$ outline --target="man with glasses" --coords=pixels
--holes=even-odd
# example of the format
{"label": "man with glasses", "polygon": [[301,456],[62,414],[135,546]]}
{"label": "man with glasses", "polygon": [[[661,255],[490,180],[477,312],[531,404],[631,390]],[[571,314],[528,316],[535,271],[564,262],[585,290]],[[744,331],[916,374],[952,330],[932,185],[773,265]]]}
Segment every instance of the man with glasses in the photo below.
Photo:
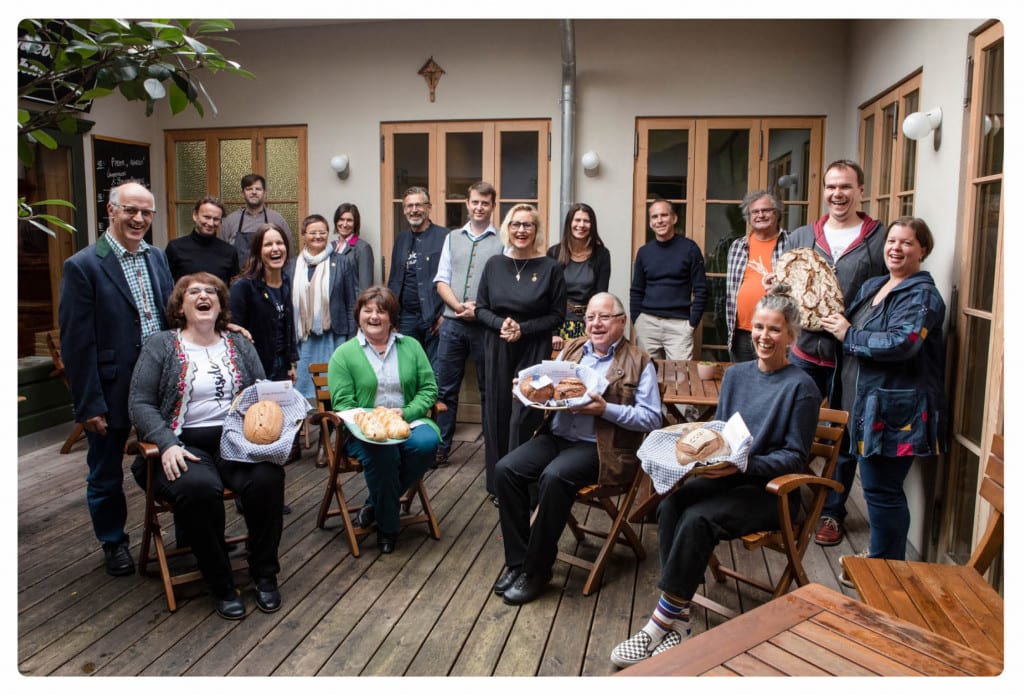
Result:
{"label": "man with glasses", "polygon": [[436,370],[440,401],[447,406],[447,410],[438,415],[437,422],[441,431],[442,442],[435,456],[435,466],[447,463],[456,424],[459,394],[463,380],[467,357],[473,360],[476,370],[482,412],[484,404],[484,329],[475,316],[476,296],[484,266],[489,258],[502,252],[503,246],[499,233],[492,223],[496,192],[491,183],[480,181],[470,186],[466,203],[469,219],[463,228],[449,232],[443,247],[434,281],[436,290],[445,305],[443,311],[444,319],[440,327]]}
{"label": "man with glasses", "polygon": [[[585,366],[603,375],[609,383],[603,394],[590,393],[591,403],[547,417],[535,436],[504,456],[496,466],[495,478],[506,568],[492,589],[510,606],[531,602],[542,594],[551,577],[560,539],[579,488],[593,484],[618,484],[630,482],[639,463],[635,456],[644,434],[662,426],[661,404],[655,368],[648,354],[623,338],[627,316],[621,301],[606,291],[591,298],[585,314],[586,335],[569,341],[558,358]],[[531,503],[530,484],[538,485],[535,513]]]}
{"label": "man with glasses", "polygon": [[[847,308],[851,305],[862,284],[869,278],[888,273],[884,260],[885,225],[860,211],[864,182],[864,172],[858,164],[850,160],[838,160],[828,165],[823,176],[825,200],[829,212],[811,224],[800,227],[793,232],[786,248],[813,248],[834,270]],[[826,331],[813,331],[805,329],[791,349],[789,360],[813,378],[821,393],[835,407],[841,407],[840,379],[834,378],[843,352],[836,339]],[[830,492],[816,528],[815,542],[824,546],[838,545],[844,536],[843,523],[846,515],[845,504],[855,477],[856,457],[849,453],[849,429],[844,434],[841,450],[833,478],[844,485],[843,493]]]}
{"label": "man with glasses", "polygon": [[727,273],[726,316],[730,360],[736,362],[752,360],[756,358],[751,339],[751,326],[754,309],[766,290],[765,280],[786,249],[787,232],[780,229],[780,222],[783,211],[782,203],[770,192],[758,189],[750,192],[744,197],[740,207],[750,231],[746,236],[737,239],[731,244],[728,255]]}
{"label": "man with glasses", "polygon": [[109,228],[96,242],[65,260],[60,290],[59,317],[62,356],[71,389],[75,419],[84,425],[88,441],[87,501],[96,538],[102,543],[107,574],[122,576],[135,573],[126,530],[127,509],[123,486],[122,454],[131,428],[127,405],[132,372],[143,344],[149,336],[166,328],[165,307],[174,283],[164,252],[144,241],[155,214],[155,199],[151,192],[138,182],[128,182],[111,189],[108,201]]}
{"label": "man with glasses", "polygon": [[227,242],[234,245],[238,256],[238,266],[244,269],[249,256],[252,239],[259,227],[267,223],[274,223],[283,230],[287,238],[292,239],[291,229],[281,214],[266,206],[267,186],[265,178],[258,174],[252,173],[241,177],[241,188],[246,206],[229,214],[223,221],[221,227],[222,238]]}
{"label": "man with glasses", "polygon": [[422,345],[435,372],[439,329],[443,320],[442,311],[444,304],[434,286],[442,248],[450,230],[430,222],[430,193],[424,188],[416,186],[406,190],[403,196],[403,213],[410,227],[397,234],[394,242],[387,286],[399,298],[400,308],[398,332],[413,337]]}
{"label": "man with glasses", "polygon": [[637,345],[653,357],[674,360],[692,359],[693,334],[702,317],[707,298],[707,289],[703,256],[698,246],[690,239],[674,233],[678,218],[669,201],[658,199],[650,205],[648,213],[650,226],[656,237],[637,251],[630,291],[630,317],[634,325]]}
{"label": "man with glasses", "polygon": [[195,203],[192,216],[195,227],[189,235],[170,240],[165,250],[174,281],[185,275],[201,272],[208,272],[218,277],[228,286],[240,270],[237,253],[232,245],[219,238],[218,234],[222,219],[226,212],[224,206],[218,198],[206,195]]}

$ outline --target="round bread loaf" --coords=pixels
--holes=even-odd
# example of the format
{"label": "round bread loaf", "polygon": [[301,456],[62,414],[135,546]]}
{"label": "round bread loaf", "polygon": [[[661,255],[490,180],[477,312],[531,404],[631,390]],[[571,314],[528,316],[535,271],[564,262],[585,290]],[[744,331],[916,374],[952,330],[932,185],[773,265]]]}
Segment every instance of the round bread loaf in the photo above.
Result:
{"label": "round bread loaf", "polygon": [[520,384],[520,389],[524,396],[530,401],[543,404],[555,396],[555,386],[548,380],[539,380],[532,378],[524,380]]}
{"label": "round bread loaf", "polygon": [[676,458],[679,463],[684,465],[697,461],[704,461],[726,444],[720,434],[708,428],[698,427],[676,440],[675,451]]}
{"label": "round bread loaf", "polygon": [[587,394],[586,386],[583,381],[576,377],[568,377],[561,380],[555,388],[554,393],[555,400],[561,400],[573,398],[578,398]]}
{"label": "round bread loaf", "polygon": [[243,429],[245,438],[254,444],[263,445],[274,443],[282,434],[284,414],[282,408],[277,402],[270,400],[260,400],[249,407],[245,414],[243,422]]}

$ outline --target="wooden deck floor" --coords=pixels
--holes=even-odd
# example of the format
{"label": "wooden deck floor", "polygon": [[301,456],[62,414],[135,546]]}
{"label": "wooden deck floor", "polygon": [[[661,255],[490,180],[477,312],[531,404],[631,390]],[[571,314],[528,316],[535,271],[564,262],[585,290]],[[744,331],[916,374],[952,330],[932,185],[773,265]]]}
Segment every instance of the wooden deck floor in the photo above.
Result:
{"label": "wooden deck floor", "polygon": [[[61,427],[43,437],[21,438],[18,465],[18,669],[25,676],[61,675],[444,676],[605,676],[616,671],[608,659],[613,646],[644,624],[655,604],[658,569],[656,527],[646,523],[639,529],[649,557],[640,564],[626,548],[617,549],[600,590],[586,598],[580,592],[584,577],[582,571],[557,562],[551,588],[541,599],[520,608],[507,607],[490,589],[502,568],[502,547],[496,509],[485,500],[482,439],[457,443],[448,466],[429,472],[427,482],[440,523],[442,540],[434,541],[421,526],[403,530],[395,554],[379,556],[372,536],[364,541],[361,557],[353,559],[342,540],[336,518],[325,531],[315,528],[315,516],[327,473],[313,465],[313,449],[287,468],[286,500],[293,510],[286,518],[280,550],[283,609],[269,616],[256,610],[251,584],[242,589],[251,613],[240,622],[222,621],[199,585],[178,588],[179,609],[168,613],[158,578],[139,576],[112,579],[103,570],[101,552],[92,532],[85,500],[85,444],[80,442],[68,456],[57,453],[69,428]],[[837,589],[838,556],[862,549],[867,542],[867,524],[856,506],[847,521],[851,536],[834,549],[811,546],[805,564],[812,580]],[[756,590],[711,582],[706,588],[714,600],[736,609],[748,609],[766,599]],[[132,550],[137,559],[144,496],[128,475],[126,482]],[[743,568],[777,574],[781,568],[780,555],[740,552],[735,559]],[[723,619],[694,608],[693,631],[702,632]],[[349,498],[361,502],[365,493],[361,475],[344,483]],[[241,524],[241,517],[229,507],[228,524]],[[561,542],[568,548],[573,537],[566,532]]]}

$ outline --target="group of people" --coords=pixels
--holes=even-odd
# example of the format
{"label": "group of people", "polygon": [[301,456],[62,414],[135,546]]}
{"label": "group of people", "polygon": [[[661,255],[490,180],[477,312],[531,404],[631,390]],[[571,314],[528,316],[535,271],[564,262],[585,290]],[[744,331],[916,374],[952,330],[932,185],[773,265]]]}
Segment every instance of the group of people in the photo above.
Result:
{"label": "group of people", "polygon": [[[218,444],[226,413],[237,393],[259,379],[290,380],[312,398],[306,365],[326,361],[333,408],[390,408],[415,425],[405,442],[388,446],[350,437],[347,453],[362,462],[368,497],[355,523],[376,528],[380,552],[393,553],[398,539],[400,494],[449,457],[467,358],[475,365],[482,409],[487,495],[498,510],[506,563],[492,589],[510,606],[538,599],[551,579],[558,544],[579,487],[630,480],[639,464],[635,454],[644,435],[661,426],[663,413],[653,359],[688,359],[708,297],[702,251],[678,231],[678,215],[670,202],[656,199],[647,210],[654,239],[637,251],[627,305],[608,291],[611,262],[592,207],[581,203],[568,209],[559,243],[549,246],[538,209],[528,204],[511,205],[498,229],[492,225],[497,191],[483,180],[468,187],[465,226],[449,230],[432,222],[429,191],[415,186],[406,191],[401,206],[409,226],[395,237],[387,286],[373,284],[373,250],[359,235],[359,210],[349,203],[337,207],[332,226],[319,214],[302,220],[300,253],[291,256],[287,223],[265,205],[266,181],[254,174],[241,180],[247,207],[228,216],[216,197],[195,204],[193,234],[170,242],[166,254],[142,240],[155,214],[153,195],[135,182],[110,191],[108,232],[65,264],[60,307],[61,337],[77,415],[89,436],[87,498],[109,574],[131,574],[120,458],[131,426],[161,448],[157,493],[170,500],[222,617],[241,618],[246,612],[227,563],[221,493],[225,485],[239,493],[250,536],[249,563],[259,609],[272,612],[282,604],[275,577],[285,498],[282,467],[221,460]],[[942,298],[921,263],[935,244],[926,224],[918,218],[898,218],[886,228],[859,210],[864,176],[857,163],[841,159],[825,169],[826,216],[789,234],[780,228],[783,206],[768,190],[751,191],[740,205],[750,231],[730,248],[727,281],[729,348],[734,365],[724,373],[716,420],[741,414],[753,439],[745,472],[729,467],[700,474],[660,502],[657,513],[662,595],[645,628],[615,648],[611,660],[623,667],[678,644],[689,633],[688,610],[715,544],[776,523],[775,500],[763,488],[777,474],[804,470],[822,401],[852,414],[837,475],[846,490],[831,497],[815,536],[819,544],[839,543],[847,491],[859,464],[871,528],[870,555],[901,559],[910,520],[901,486],[915,456],[934,456],[944,445]],[[823,319],[824,331],[801,330],[798,305],[771,272],[784,250],[810,246],[835,269],[847,311]],[[554,413],[524,406],[512,394],[519,372],[554,355],[603,374],[609,386],[582,406]],[[434,421],[427,417],[436,402],[446,406]]]}

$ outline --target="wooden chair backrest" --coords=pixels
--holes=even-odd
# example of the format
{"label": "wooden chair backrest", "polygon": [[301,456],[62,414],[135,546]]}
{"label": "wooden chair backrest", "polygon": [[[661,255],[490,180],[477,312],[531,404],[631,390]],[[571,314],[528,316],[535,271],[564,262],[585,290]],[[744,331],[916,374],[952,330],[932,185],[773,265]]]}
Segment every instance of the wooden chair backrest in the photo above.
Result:
{"label": "wooden chair backrest", "polygon": [[[823,406],[819,410],[818,422],[808,458],[808,471],[812,474],[825,478],[832,479],[841,448],[843,433],[848,421],[849,416],[846,411],[827,408]],[[801,495],[802,504],[801,517],[815,524],[825,500],[825,491],[823,490],[817,495],[804,490]],[[820,471],[814,471],[813,464],[820,457],[823,461]]]}
{"label": "wooden chair backrest", "polygon": [[991,449],[978,495],[993,507],[984,533],[967,564],[982,574],[987,571],[1003,544],[1004,486],[1004,437],[997,433],[992,438]]}
{"label": "wooden chair backrest", "polygon": [[325,412],[333,410],[332,405],[330,392],[328,386],[328,379],[327,375],[328,367],[328,363],[314,363],[309,365],[310,374],[314,385],[318,411]]}
{"label": "wooden chair backrest", "polygon": [[61,356],[61,350],[59,342],[59,333],[56,331],[49,331],[45,333],[45,337],[48,350],[54,365],[54,371],[49,375],[53,377],[57,376],[61,377],[65,383],[70,388]]}

